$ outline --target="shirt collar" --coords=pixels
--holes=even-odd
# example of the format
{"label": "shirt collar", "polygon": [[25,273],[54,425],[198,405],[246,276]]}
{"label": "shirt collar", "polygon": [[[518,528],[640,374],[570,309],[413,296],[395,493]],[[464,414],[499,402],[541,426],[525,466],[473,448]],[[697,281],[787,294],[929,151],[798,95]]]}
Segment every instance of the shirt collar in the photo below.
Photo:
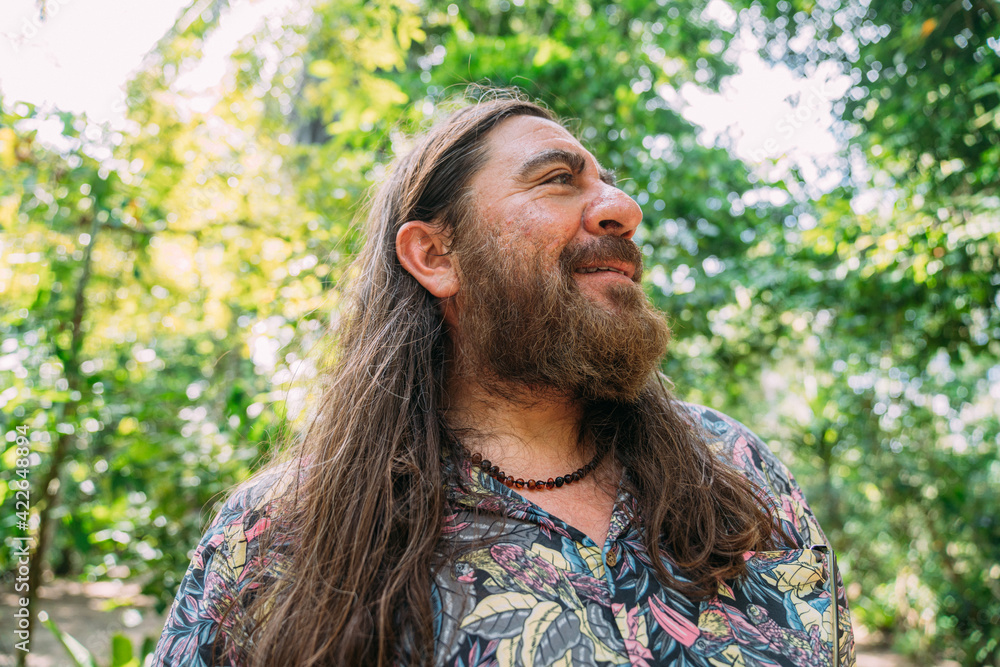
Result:
{"label": "shirt collar", "polygon": [[[452,506],[536,523],[544,530],[550,530],[558,525],[564,529],[569,527],[565,522],[554,516],[472,464],[467,460],[462,460],[456,475],[454,464],[449,457],[445,462],[445,479],[450,480],[446,487],[447,498]],[[608,540],[616,540],[632,525],[631,516],[638,516],[638,502],[620,484],[609,528]]]}

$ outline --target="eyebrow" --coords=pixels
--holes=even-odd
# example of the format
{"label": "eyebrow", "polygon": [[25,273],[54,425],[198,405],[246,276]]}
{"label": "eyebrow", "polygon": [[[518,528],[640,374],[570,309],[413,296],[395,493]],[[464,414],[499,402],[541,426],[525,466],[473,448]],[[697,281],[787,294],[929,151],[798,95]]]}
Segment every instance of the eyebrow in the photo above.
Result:
{"label": "eyebrow", "polygon": [[[533,156],[522,165],[517,174],[520,180],[530,180],[531,175],[542,168],[559,164],[566,164],[576,175],[586,170],[587,162],[584,156],[578,153],[562,149],[545,149]],[[607,184],[614,186],[616,182],[614,171],[598,167],[598,174],[600,179]]]}

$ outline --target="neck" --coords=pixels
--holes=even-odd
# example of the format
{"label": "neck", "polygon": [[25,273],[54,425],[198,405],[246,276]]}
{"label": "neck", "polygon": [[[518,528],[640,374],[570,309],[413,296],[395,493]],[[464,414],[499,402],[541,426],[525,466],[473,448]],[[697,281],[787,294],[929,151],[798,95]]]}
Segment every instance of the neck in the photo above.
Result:
{"label": "neck", "polygon": [[465,377],[451,379],[448,384],[449,404],[447,419],[458,434],[467,450],[481,455],[516,477],[546,478],[564,475],[588,463],[594,454],[592,446],[579,440],[583,407],[580,403],[556,392],[544,389],[531,389],[500,384],[490,380],[487,389],[484,382]]}

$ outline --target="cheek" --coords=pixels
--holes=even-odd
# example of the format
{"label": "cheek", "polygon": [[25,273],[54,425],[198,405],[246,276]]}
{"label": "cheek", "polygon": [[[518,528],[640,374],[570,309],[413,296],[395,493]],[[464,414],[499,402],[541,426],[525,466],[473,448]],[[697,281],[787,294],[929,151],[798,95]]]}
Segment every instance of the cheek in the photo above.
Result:
{"label": "cheek", "polygon": [[552,259],[558,257],[579,230],[578,226],[569,222],[569,216],[564,212],[545,207],[529,205],[515,214],[506,215],[503,222],[493,226],[491,230],[500,250],[519,257],[533,256]]}
{"label": "cheek", "polygon": [[546,216],[539,218],[531,218],[523,220],[514,230],[521,243],[532,248],[537,252],[558,255],[562,248],[572,241],[577,229],[563,224],[559,224],[559,218],[555,216]]}
{"label": "cheek", "polygon": [[501,245],[502,252],[507,253],[508,258],[517,258],[522,260],[533,259],[539,259],[546,263],[557,260],[564,247],[562,243],[552,237],[550,233],[540,233],[530,230],[522,230],[504,240]]}

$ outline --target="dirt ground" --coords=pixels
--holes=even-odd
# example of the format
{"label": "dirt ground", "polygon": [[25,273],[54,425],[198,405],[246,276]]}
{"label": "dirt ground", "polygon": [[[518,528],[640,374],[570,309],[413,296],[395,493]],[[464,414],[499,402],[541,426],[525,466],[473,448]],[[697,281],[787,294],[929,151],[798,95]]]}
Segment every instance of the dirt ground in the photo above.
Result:
{"label": "dirt ground", "polygon": [[[140,586],[136,583],[108,582],[86,583],[58,580],[40,588],[38,610],[46,613],[59,629],[72,635],[97,657],[99,666],[106,664],[110,655],[110,642],[113,634],[122,633],[130,637],[138,651],[138,643],[146,636],[158,637],[162,629],[164,618],[153,611],[151,598],[139,594]],[[27,663],[30,667],[61,667],[71,664],[65,650],[47,628],[36,622],[31,630],[30,647]],[[15,664],[10,657],[13,652],[9,633],[5,632],[0,639],[0,667]],[[5,594],[2,599],[4,608],[13,608],[15,602],[13,594]]]}
{"label": "dirt ground", "polygon": [[[110,653],[110,639],[113,634],[122,633],[130,637],[136,649],[144,637],[158,637],[165,619],[152,609],[152,599],[139,594],[139,585],[135,583],[103,582],[82,584],[68,581],[56,581],[41,588],[39,610],[46,612],[60,629],[72,635],[98,657],[98,665],[105,665]],[[32,630],[31,647],[27,662],[29,667],[63,667],[70,664],[65,651],[47,628],[38,625]],[[917,667],[913,663],[894,653],[874,646],[861,644],[858,653],[858,667]],[[9,633],[0,638],[0,667],[14,666],[12,644]],[[4,594],[2,598],[3,606],[9,610],[15,603],[13,594]]]}

